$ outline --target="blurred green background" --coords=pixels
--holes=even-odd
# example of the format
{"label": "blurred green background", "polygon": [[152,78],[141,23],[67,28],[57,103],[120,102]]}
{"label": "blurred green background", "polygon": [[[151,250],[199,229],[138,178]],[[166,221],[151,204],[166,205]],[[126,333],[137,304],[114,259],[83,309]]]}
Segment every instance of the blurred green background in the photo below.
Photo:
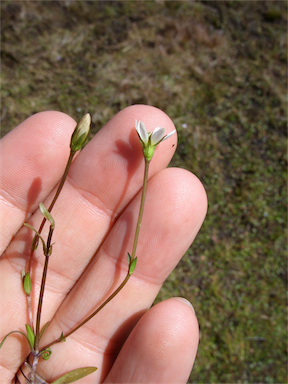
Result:
{"label": "blurred green background", "polygon": [[2,76],[1,132],[2,136],[33,113],[53,109],[65,112],[77,120],[88,111],[92,116],[93,134],[123,107],[138,103],[154,105],[166,112],[175,123],[179,138],[178,148],[171,165],[188,169],[197,175],[203,183],[208,194],[209,208],[206,220],[196,240],[163,287],[156,301],[176,295],[184,296],[193,303],[199,320],[201,336],[198,356],[190,379],[190,383],[287,383],[287,357],[286,284],[287,278],[286,209],[287,63],[287,1],[30,1],[1,1]]}

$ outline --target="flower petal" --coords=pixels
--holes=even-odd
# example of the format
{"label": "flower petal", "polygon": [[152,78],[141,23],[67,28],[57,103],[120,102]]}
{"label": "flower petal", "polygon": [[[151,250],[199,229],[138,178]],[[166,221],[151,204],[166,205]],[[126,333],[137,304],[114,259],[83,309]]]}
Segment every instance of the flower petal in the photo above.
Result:
{"label": "flower petal", "polygon": [[155,133],[160,130],[164,128],[158,127],[154,129],[153,133]]}
{"label": "flower petal", "polygon": [[167,139],[173,135],[176,131],[176,129],[174,130],[164,137],[162,141],[163,141]]}
{"label": "flower petal", "polygon": [[137,125],[137,120],[135,120],[135,127],[138,134],[141,140],[144,144],[147,144],[148,142],[148,134],[145,128],[144,122],[140,121],[139,121]]}
{"label": "flower petal", "polygon": [[164,136],[165,130],[164,128],[157,127],[153,132],[151,136],[151,145],[156,145],[162,140]]}

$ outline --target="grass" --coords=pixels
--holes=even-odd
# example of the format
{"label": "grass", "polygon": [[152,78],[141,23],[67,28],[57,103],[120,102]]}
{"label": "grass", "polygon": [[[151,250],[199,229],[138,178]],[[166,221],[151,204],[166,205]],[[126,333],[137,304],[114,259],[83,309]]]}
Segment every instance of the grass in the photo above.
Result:
{"label": "grass", "polygon": [[200,323],[201,337],[198,355],[190,383],[287,383],[287,331],[286,316],[287,246],[286,190],[287,82],[287,3],[280,1],[118,1],[66,1],[62,2],[2,1],[2,126],[2,136],[30,115],[42,110],[55,109],[68,113],[77,120],[86,112],[92,113],[93,134],[116,113],[130,104],[143,103],[154,105],[164,110],[174,120],[179,136],[179,143],[172,165],[188,169],[197,175],[205,186],[209,201],[208,215],[197,239],[162,288],[157,301],[176,295],[182,295],[193,302]]}

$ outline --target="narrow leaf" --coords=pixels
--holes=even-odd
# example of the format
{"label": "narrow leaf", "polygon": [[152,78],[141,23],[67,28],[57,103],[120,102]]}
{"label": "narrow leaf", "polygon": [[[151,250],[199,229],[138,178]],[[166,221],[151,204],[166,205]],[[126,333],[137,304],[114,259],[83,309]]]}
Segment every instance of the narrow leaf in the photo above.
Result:
{"label": "narrow leaf", "polygon": [[65,342],[66,340],[64,337],[64,335],[62,331],[60,338],[59,337],[59,342]]}
{"label": "narrow leaf", "polygon": [[[33,230],[36,234],[38,238],[39,241],[39,237],[41,239],[43,246],[43,251],[45,255],[46,247],[46,245],[43,239],[36,229],[34,227],[27,223],[23,223],[23,225]],[[36,249],[38,245],[38,241],[36,242],[37,246],[34,244],[35,238],[34,236],[34,240],[33,240],[31,248],[34,250]]]}
{"label": "narrow leaf", "polygon": [[26,327],[27,337],[28,341],[32,350],[34,349],[34,345],[35,337],[34,333],[30,326],[27,324],[26,323]]}
{"label": "narrow leaf", "polygon": [[8,333],[3,339],[0,344],[0,350],[3,345],[5,341],[8,337],[9,336],[14,333],[19,333],[23,335],[27,339],[28,343],[29,341],[26,334],[20,331],[12,331]]}
{"label": "narrow leaf", "polygon": [[37,249],[39,242],[39,237],[36,235],[35,235],[31,245],[31,250],[34,251]]}
{"label": "narrow leaf", "polygon": [[131,263],[129,267],[129,275],[131,276],[136,266],[137,260],[137,256]]}
{"label": "narrow leaf", "polygon": [[23,223],[23,225],[31,229],[40,237],[40,235],[36,229],[31,225],[27,223]]}
{"label": "narrow leaf", "polygon": [[50,223],[53,230],[55,226],[55,223],[53,218],[49,211],[46,209],[43,203],[40,203],[39,206],[41,212],[44,217],[50,222]]}
{"label": "narrow leaf", "polygon": [[98,369],[95,367],[83,367],[85,368],[80,368],[69,372],[64,375],[56,380],[52,383],[50,384],[68,384],[78,380],[92,373]]}
{"label": "narrow leaf", "polygon": [[128,266],[130,269],[131,260],[131,256],[128,251]]}
{"label": "narrow leaf", "polygon": [[49,248],[48,253],[48,255],[49,257],[52,253],[52,247],[53,243]]}
{"label": "narrow leaf", "polygon": [[39,335],[39,341],[40,341],[42,337],[50,323],[50,321],[48,321],[42,328]]}

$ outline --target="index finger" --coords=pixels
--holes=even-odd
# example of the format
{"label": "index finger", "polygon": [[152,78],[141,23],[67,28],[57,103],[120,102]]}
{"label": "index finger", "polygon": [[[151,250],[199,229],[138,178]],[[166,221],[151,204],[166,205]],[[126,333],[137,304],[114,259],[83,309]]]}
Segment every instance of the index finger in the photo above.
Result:
{"label": "index finger", "polygon": [[[0,250],[0,256],[22,225],[38,207],[39,202],[43,201],[53,189],[61,177],[66,162],[69,155],[69,143],[70,137],[76,125],[75,121],[67,115],[60,112],[51,111],[36,114],[30,117],[1,139],[0,144],[0,179],[1,183],[0,188],[0,203],[1,207],[0,212],[1,227]],[[53,159],[55,166],[51,166],[51,159]]]}

